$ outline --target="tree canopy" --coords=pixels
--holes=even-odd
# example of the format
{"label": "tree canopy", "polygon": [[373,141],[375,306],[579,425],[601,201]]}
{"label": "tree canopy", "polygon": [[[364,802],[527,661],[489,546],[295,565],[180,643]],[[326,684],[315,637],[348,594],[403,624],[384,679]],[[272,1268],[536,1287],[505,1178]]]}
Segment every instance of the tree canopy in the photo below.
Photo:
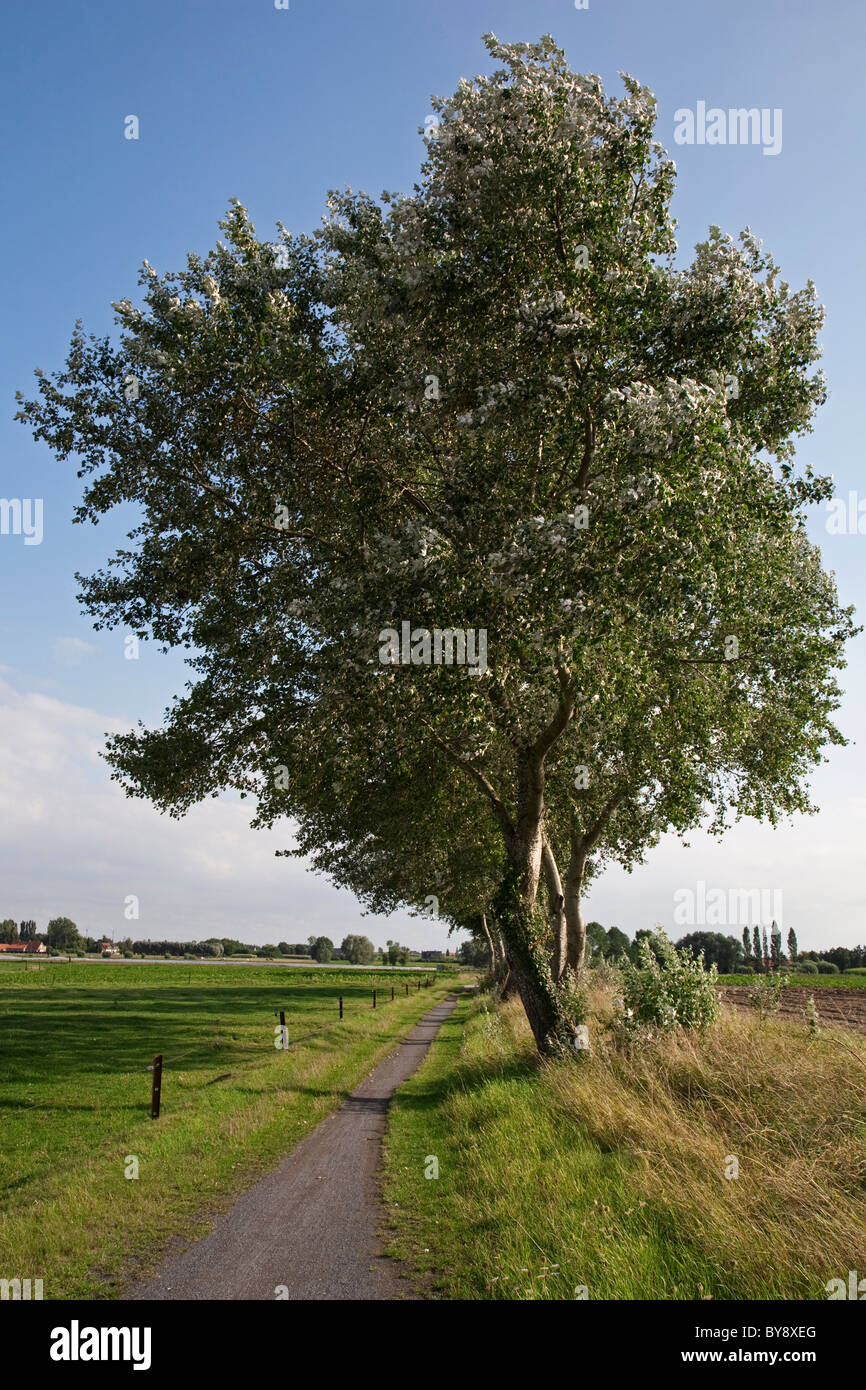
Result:
{"label": "tree canopy", "polygon": [[[257,825],[295,817],[301,846],[329,873],[369,898],[422,905],[442,875],[484,874],[458,891],[457,914],[491,910],[540,1048],[569,1040],[569,982],[585,958],[584,891],[609,859],[631,868],[664,833],[748,815],[770,820],[811,807],[805,780],[828,743],[844,742],[832,721],[850,618],[805,531],[803,506],[830,496],[831,483],[796,465],[795,446],[826,391],[816,364],[822,313],[813,284],[793,293],[749,229],[735,240],[714,226],[686,269],[674,265],[673,164],[655,138],[653,94],[627,75],[622,96],[607,95],[598,76],[574,74],[551,38],[509,46],[487,35],[488,52],[502,65],[440,101],[418,185],[407,195],[331,192],[326,224],[312,236],[279,229],[279,244],[260,241],[243,206],[232,203],[215,250],[164,276],[144,263],[142,305],[118,302],[119,342],[89,337],[77,325],[65,369],[47,377],[18,413],[61,458],[76,454],[86,484],[76,519],[94,522],[118,504],[134,503],[140,519],[106,568],[80,580],[82,601],[95,620],[189,651],[194,678],[159,726],[113,737],[107,755],[122,785],[176,815],[228,787],[255,798]],[[405,873],[396,854],[400,828],[414,847]]]}
{"label": "tree canopy", "polygon": [[50,951],[72,951],[83,947],[83,942],[76,924],[66,917],[57,917],[48,922],[46,932],[48,947]]}
{"label": "tree canopy", "polygon": [[366,965],[372,963],[375,953],[374,945],[366,936],[355,934],[349,934],[343,939],[340,948],[343,957],[352,963]]}

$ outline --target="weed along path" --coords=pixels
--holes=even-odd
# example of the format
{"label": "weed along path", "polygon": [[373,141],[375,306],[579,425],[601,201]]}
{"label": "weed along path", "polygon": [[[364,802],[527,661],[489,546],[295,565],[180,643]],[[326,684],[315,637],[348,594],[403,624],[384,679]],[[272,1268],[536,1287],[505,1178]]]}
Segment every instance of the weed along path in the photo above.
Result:
{"label": "weed along path", "polygon": [[393,1260],[382,1256],[378,1233],[381,1216],[378,1175],[389,1101],[395,1089],[417,1069],[442,1024],[455,1009],[458,997],[453,994],[433,1008],[359,1086],[341,1108],[319,1124],[276,1169],[252,1186],[218,1222],[210,1235],[164,1262],[155,1278],[130,1292],[129,1297],[140,1300],[387,1300],[416,1296]]}

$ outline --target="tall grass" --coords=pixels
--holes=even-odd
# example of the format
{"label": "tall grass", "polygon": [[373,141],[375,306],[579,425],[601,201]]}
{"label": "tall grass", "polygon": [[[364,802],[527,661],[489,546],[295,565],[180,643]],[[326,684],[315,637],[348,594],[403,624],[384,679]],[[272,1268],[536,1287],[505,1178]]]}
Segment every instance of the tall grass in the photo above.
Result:
{"label": "tall grass", "polygon": [[[519,1005],[462,1007],[423,1069],[399,1094],[389,1137],[387,1189],[394,1251],[428,1272],[433,1296],[483,1298],[574,1298],[576,1288],[592,1299],[699,1298],[824,1299],[826,1281],[866,1265],[866,1039],[843,1029],[811,1036],[805,1023],[726,1012],[703,1038],[679,1032],[627,1053],[613,1045],[611,994],[597,987],[591,996],[593,1056],[538,1064]],[[419,1157],[435,1152],[440,1158],[440,1181],[425,1181]]]}

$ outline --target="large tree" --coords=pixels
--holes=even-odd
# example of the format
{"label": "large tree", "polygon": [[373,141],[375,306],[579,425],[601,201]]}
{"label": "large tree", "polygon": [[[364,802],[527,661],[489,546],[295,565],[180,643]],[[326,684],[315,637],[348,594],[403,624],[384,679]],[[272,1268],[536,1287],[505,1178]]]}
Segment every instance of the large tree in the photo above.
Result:
{"label": "large tree", "polygon": [[374,944],[364,935],[350,934],[345,937],[341,943],[340,950],[344,958],[354,964],[368,965],[373,961],[375,953]]}
{"label": "large tree", "polygon": [[[831,483],[795,466],[794,443],[825,394],[816,363],[822,313],[812,285],[793,293],[750,231],[735,241],[714,227],[687,268],[677,269],[670,206],[675,167],[655,139],[652,93],[627,76],[622,97],[607,96],[598,77],[573,74],[552,40],[507,46],[488,35],[488,50],[503,66],[439,102],[420,182],[408,196],[331,193],[329,221],[313,238],[280,229],[279,247],[259,241],[243,207],[233,204],[216,250],[163,277],[145,262],[143,306],[119,302],[120,342],[75,333],[65,370],[46,378],[19,413],[61,458],[75,453],[88,480],[77,519],[94,521],[120,503],[139,508],[129,545],[81,586],[93,618],[190,651],[195,678],[162,725],[113,738],[108,755],[123,785],[176,814],[229,786],[258,798],[261,822],[293,814],[312,826],[323,778],[352,800],[389,766],[436,767],[435,779],[499,845],[502,873],[493,909],[539,1048],[553,1049],[571,1037],[570,980],[584,962],[584,890],[607,859],[632,867],[665,831],[811,809],[804,781],[828,742],[843,741],[830,718],[840,699],[835,675],[852,623],[804,530],[803,506],[830,495]],[[427,630],[485,631],[487,657],[475,667],[435,663]],[[411,660],[395,664],[386,634],[409,623]]]}
{"label": "large tree", "polygon": [[47,927],[47,943],[50,952],[68,952],[83,948],[84,943],[78,931],[76,924],[66,917],[60,917],[49,920]]}
{"label": "large tree", "polygon": [[715,964],[721,974],[730,974],[741,960],[743,952],[740,941],[732,936],[705,930],[698,930],[687,934],[676,942],[677,949],[687,949],[694,959],[702,952],[706,969]]}

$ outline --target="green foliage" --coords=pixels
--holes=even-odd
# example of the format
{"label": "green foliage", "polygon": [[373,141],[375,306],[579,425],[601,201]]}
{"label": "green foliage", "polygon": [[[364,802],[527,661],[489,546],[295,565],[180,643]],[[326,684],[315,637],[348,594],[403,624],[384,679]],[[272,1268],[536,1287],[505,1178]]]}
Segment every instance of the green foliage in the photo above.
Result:
{"label": "green foliage", "polygon": [[0,922],[0,943],[10,944],[18,941],[18,928],[16,923],[11,918]]}
{"label": "green foliage", "polygon": [[354,964],[367,965],[373,962],[375,954],[375,949],[373,944],[365,935],[349,934],[343,940],[340,947],[343,957]]}
{"label": "green foliage", "polygon": [[714,965],[705,970],[702,957],[693,958],[687,950],[678,950],[663,931],[658,931],[655,941],[656,951],[646,937],[641,940],[638,949],[638,963],[623,962],[623,1028],[627,1037],[632,1038],[639,1033],[649,1037],[655,1032],[666,1032],[681,1028],[703,1031],[717,1019],[721,1009],[716,988],[717,971]]}
{"label": "green foliage", "polygon": [[486,941],[478,937],[474,937],[460,943],[457,953],[458,961],[478,969],[488,968],[490,964],[490,954]]}
{"label": "green foliage", "polygon": [[334,947],[334,943],[328,938],[324,936],[320,936],[312,940],[310,951],[312,958],[318,963],[327,963],[332,959]]}
{"label": "green foliage", "polygon": [[780,1009],[784,992],[790,986],[790,975],[774,972],[758,977],[747,993],[747,997],[752,1006],[759,1012],[762,1018],[770,1014],[775,1013]]}
{"label": "green foliage", "polygon": [[816,963],[808,958],[797,963],[796,970],[798,974],[818,974],[818,967]]}
{"label": "green foliage", "polygon": [[76,924],[66,917],[59,917],[50,920],[47,927],[47,942],[49,950],[54,953],[73,953],[84,949],[84,943],[78,932]]}
{"label": "green foliage", "polygon": [[687,950],[694,958],[702,954],[707,965],[714,964],[721,974],[731,973],[742,959],[742,947],[740,941],[732,936],[705,930],[699,930],[687,934],[677,942],[677,947],[682,950]]}
{"label": "green foliage", "polygon": [[605,943],[602,949],[604,956],[614,961],[623,953],[628,954],[632,943],[627,935],[615,925],[607,930]]}
{"label": "green foliage", "polygon": [[592,956],[598,958],[604,955],[604,948],[608,937],[603,925],[596,921],[592,921],[586,924],[586,933],[587,951]]}
{"label": "green foliage", "polygon": [[832,975],[840,973],[839,966],[832,961],[824,959],[819,959],[815,962],[818,974]]}
{"label": "green foliage", "polygon": [[[137,523],[109,565],[81,579],[81,597],[97,628],[118,626],[188,654],[194,674],[161,726],[113,735],[107,758],[124,789],[175,815],[228,788],[254,800],[257,826],[294,818],[298,849],[340,885],[423,911],[437,898],[455,920],[485,909],[491,873],[505,855],[535,893],[529,858],[542,828],[561,880],[576,842],[582,888],[611,859],[630,869],[666,832],[727,825],[731,813],[768,819],[811,808],[807,779],[828,745],[846,742],[833,722],[843,648],[854,628],[804,524],[805,506],[832,495],[832,481],[797,463],[796,445],[826,393],[817,364],[823,312],[812,284],[793,292],[751,231],[735,240],[713,225],[686,267],[675,264],[674,164],[655,137],[656,99],[632,77],[612,96],[596,76],[575,74],[549,35],[536,44],[503,44],[488,34],[487,50],[502,66],[434,104],[442,119],[409,195],[332,193],[324,226],[312,237],[280,231],[280,247],[259,239],[243,206],[232,201],[216,249],[165,275],[144,263],[141,302],[117,301],[118,342],[74,332],[65,367],[39,379],[17,415],[85,480],[78,521],[128,508]],[[401,625],[494,634],[485,670],[382,659],[382,635]],[[530,967],[523,979],[543,1015],[554,996]],[[592,765],[590,785],[576,789],[574,765]],[[719,390],[720,374],[737,379],[736,397]]]}
{"label": "green foliage", "polygon": [[638,964],[640,957],[640,950],[642,943],[646,942],[660,963],[664,959],[661,947],[657,943],[660,930],[657,926],[654,930],[642,928],[636,932],[634,940],[626,954],[633,964]]}

